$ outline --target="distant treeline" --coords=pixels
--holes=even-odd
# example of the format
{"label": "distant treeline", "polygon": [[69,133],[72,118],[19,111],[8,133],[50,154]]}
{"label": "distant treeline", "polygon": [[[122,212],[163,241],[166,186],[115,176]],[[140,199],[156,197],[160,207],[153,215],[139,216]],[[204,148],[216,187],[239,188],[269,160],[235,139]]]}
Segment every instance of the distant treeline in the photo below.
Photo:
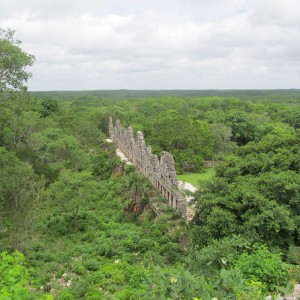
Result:
{"label": "distant treeline", "polygon": [[43,98],[49,98],[57,100],[63,100],[88,99],[97,98],[121,100],[127,99],[146,98],[167,97],[165,96],[174,97],[186,98],[197,97],[210,97],[214,96],[232,98],[236,98],[248,100],[259,100],[276,101],[294,103],[300,102],[300,89],[291,89],[269,90],[131,90],[122,89],[118,90],[71,91],[36,91],[31,93],[35,96]]}

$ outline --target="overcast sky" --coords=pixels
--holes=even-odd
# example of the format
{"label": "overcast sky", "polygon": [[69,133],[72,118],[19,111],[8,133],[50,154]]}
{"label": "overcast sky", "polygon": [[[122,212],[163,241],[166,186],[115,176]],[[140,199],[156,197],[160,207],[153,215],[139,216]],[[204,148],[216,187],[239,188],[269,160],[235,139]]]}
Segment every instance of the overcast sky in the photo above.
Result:
{"label": "overcast sky", "polygon": [[295,0],[0,0],[0,27],[16,29],[16,38],[21,40],[23,49],[36,56],[36,62],[30,70],[33,75],[28,84],[30,90],[76,90],[99,89],[229,89],[300,88],[300,0]]}

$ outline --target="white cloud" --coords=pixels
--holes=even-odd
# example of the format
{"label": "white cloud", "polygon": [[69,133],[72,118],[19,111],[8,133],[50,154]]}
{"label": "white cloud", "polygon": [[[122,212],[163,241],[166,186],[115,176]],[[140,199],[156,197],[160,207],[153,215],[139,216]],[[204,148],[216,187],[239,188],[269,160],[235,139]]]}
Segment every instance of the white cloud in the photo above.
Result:
{"label": "white cloud", "polygon": [[137,89],[166,88],[282,88],[299,87],[299,76],[300,72],[299,59],[300,47],[298,42],[300,34],[300,4],[295,0],[229,0],[225,1],[209,0],[142,0],[71,0],[26,0],[2,0],[0,15],[0,27],[11,27],[17,30],[16,36],[23,41],[23,46],[26,51],[35,54],[37,60],[32,70],[34,76],[30,83],[30,89],[78,89],[133,88]]}
{"label": "white cloud", "polygon": [[253,25],[261,27],[261,26],[268,25],[276,26],[280,27],[284,26],[291,27],[300,26],[300,5],[299,1],[295,0],[284,0],[286,1],[278,0],[252,0],[251,3],[250,16],[250,20]]}

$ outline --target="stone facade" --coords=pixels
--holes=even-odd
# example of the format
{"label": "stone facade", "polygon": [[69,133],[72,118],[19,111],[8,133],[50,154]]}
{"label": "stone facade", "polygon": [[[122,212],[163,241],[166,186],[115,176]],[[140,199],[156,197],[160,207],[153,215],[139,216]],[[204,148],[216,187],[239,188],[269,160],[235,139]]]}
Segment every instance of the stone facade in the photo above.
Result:
{"label": "stone facade", "polygon": [[179,190],[178,183],[176,176],[175,164],[172,155],[165,151],[163,151],[160,158],[152,152],[151,146],[146,146],[143,134],[140,130],[135,138],[132,127],[124,128],[118,119],[114,126],[112,118],[109,118],[109,133],[110,139],[114,141],[116,145],[135,166],[138,172],[147,177],[152,184],[161,195],[161,196],[167,200],[169,205],[178,210],[181,215],[185,218],[188,218],[187,213],[187,201],[183,192]]}

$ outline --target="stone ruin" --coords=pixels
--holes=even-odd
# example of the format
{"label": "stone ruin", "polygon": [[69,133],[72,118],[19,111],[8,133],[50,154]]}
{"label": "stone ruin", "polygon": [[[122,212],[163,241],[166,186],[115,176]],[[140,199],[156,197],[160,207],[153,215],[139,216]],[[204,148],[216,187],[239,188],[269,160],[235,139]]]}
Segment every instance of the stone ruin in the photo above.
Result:
{"label": "stone ruin", "polygon": [[151,183],[164,199],[165,198],[170,206],[179,211],[180,214],[186,219],[191,219],[190,213],[188,208],[186,195],[179,189],[179,185],[176,176],[175,163],[171,154],[165,151],[163,151],[160,158],[152,152],[151,146],[147,146],[142,132],[138,131],[135,138],[132,127],[125,128],[121,125],[120,120],[117,120],[115,126],[111,117],[109,119],[109,134],[110,138],[125,155],[132,164],[135,165],[137,171],[149,179]]}

